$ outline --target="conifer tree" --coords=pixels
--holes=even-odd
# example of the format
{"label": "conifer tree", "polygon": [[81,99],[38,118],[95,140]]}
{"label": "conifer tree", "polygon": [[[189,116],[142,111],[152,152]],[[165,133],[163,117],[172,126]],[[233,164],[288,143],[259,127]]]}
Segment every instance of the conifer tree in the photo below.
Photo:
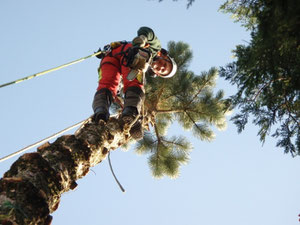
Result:
{"label": "conifer tree", "polygon": [[[76,180],[86,175],[90,168],[103,161],[109,152],[130,143],[132,138],[128,128],[117,116],[113,116],[106,124],[101,120],[99,125],[91,121],[87,123],[73,135],[66,135],[59,138],[54,143],[47,143],[39,147],[37,152],[25,154],[18,159],[4,175],[0,182],[0,223],[8,225],[15,224],[24,225],[43,224],[47,225],[51,223],[52,218],[49,214],[57,209],[60,201],[61,194],[77,187]],[[200,139],[210,141],[214,138],[212,126],[222,129],[226,127],[225,114],[228,107],[227,101],[223,99],[223,91],[213,92],[217,76],[217,70],[213,68],[198,75],[188,70],[188,65],[193,56],[187,44],[170,42],[168,47],[171,54],[177,62],[179,67],[177,74],[172,78],[168,79],[156,78],[148,78],[146,86],[146,98],[143,111],[144,115],[142,126],[146,131],[143,138],[134,146],[135,152],[143,154],[150,154],[149,163],[152,173],[156,177],[168,176],[173,178],[178,176],[180,166],[188,162],[191,143],[184,137],[167,137],[167,131],[170,125],[176,120],[185,130],[192,130],[194,135]]]}
{"label": "conifer tree", "polygon": [[169,126],[173,121],[177,121],[185,130],[191,130],[196,137],[202,140],[210,141],[214,139],[214,134],[211,128],[212,124],[219,129],[223,129],[226,127],[225,114],[226,101],[223,100],[224,91],[220,91],[215,94],[213,92],[218,74],[216,68],[212,68],[208,71],[197,75],[188,70],[188,63],[192,58],[192,54],[187,44],[180,42],[178,43],[170,42],[168,47],[171,55],[173,55],[179,66],[179,70],[176,76],[171,79],[154,78],[148,80],[146,87],[147,100],[145,105],[151,115],[153,129],[145,133],[144,138],[137,145],[135,150],[139,153],[143,153],[150,154],[149,163],[154,176],[159,177],[166,175],[173,177],[178,176],[179,166],[188,162],[191,146],[184,136],[167,138],[166,133]]}
{"label": "conifer tree", "polygon": [[225,2],[221,7],[222,11],[232,14],[236,21],[241,22],[251,33],[251,42],[247,45],[240,45],[236,47],[235,52],[236,60],[220,70],[220,75],[231,82],[230,83],[237,86],[238,92],[231,99],[234,107],[239,108],[240,112],[233,117],[232,119],[237,126],[240,133],[243,130],[249,119],[253,116],[253,123],[259,127],[259,133],[260,139],[263,143],[267,137],[271,132],[274,137],[278,139],[277,146],[284,148],[285,153],[290,153],[294,156],[300,154],[300,40],[300,8],[299,1],[295,0],[231,0]]}

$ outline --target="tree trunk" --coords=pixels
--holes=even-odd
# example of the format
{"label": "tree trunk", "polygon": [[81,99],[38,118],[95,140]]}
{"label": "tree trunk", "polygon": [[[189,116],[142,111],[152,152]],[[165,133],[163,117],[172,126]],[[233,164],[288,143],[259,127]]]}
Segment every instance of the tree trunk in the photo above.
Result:
{"label": "tree trunk", "polygon": [[83,177],[89,172],[89,168],[94,166],[102,161],[107,155],[109,151],[117,148],[128,141],[130,136],[126,130],[129,130],[121,122],[115,118],[111,118],[107,124],[101,123],[98,125],[90,122],[86,124],[73,135],[66,135],[59,138],[51,144],[47,143],[39,147],[37,152],[25,154],[12,164],[11,168],[6,172],[0,182],[0,224],[8,225],[12,225],[16,224],[21,225],[31,225],[35,224],[46,225],[51,224],[52,216],[48,215],[58,208],[61,194],[77,187],[76,180]]}

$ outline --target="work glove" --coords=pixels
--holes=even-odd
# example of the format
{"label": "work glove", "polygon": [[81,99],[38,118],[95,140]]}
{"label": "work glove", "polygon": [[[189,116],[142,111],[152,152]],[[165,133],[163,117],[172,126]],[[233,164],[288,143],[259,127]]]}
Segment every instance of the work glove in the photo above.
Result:
{"label": "work glove", "polygon": [[139,50],[135,56],[133,61],[131,65],[129,66],[132,68],[138,70],[146,71],[148,68],[149,64],[148,62],[150,57],[149,53],[141,50]]}
{"label": "work glove", "polygon": [[149,66],[148,59],[149,61],[149,54],[146,52],[139,50],[139,51],[135,56],[130,66],[131,70],[127,76],[127,78],[130,82],[131,81],[136,78],[137,78],[140,83],[142,83],[144,75],[147,70]]}
{"label": "work glove", "polygon": [[148,41],[146,36],[142,35],[135,37],[132,41],[132,45],[135,47],[143,47],[141,48],[145,47],[145,46],[147,42]]}

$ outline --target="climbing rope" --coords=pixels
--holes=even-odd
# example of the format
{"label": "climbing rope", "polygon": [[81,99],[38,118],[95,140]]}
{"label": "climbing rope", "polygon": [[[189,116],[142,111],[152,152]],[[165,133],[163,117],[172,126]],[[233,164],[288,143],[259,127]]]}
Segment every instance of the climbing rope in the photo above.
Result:
{"label": "climbing rope", "polygon": [[[93,54],[87,56],[59,66],[40,72],[23,78],[10,82],[0,85],[0,88],[25,81],[45,74],[51,72],[55,71],[74,64],[81,62],[89,58],[102,54],[106,53],[107,52],[99,50]],[[0,162],[2,162],[13,157],[22,153],[36,146],[53,138],[78,126],[82,125],[87,122],[90,118],[87,119],[82,121],[62,130],[42,140],[28,146],[16,152],[2,158],[0,158]]]}
{"label": "climbing rope", "polygon": [[[0,158],[0,162],[6,161],[7,160],[24,152],[54,138],[76,127],[80,126],[78,130],[74,133],[80,132],[79,131],[84,125],[86,123],[90,120],[91,116],[89,118],[77,123],[58,132],[33,144],[21,149],[18,151],[8,155],[2,158]],[[99,48],[99,51],[95,52],[95,53],[90,55],[59,66],[28,76],[17,80],[0,85],[0,88],[14,84],[15,84],[46,74],[63,68],[83,61],[89,58],[106,53],[106,51],[101,51]],[[117,178],[114,172],[111,163],[110,156],[110,152],[109,150],[108,157],[108,158],[110,169],[115,180],[122,191],[123,192],[125,192],[125,190],[120,183]]]}
{"label": "climbing rope", "polygon": [[111,172],[115,180],[122,192],[125,192],[125,190],[117,178],[113,170],[110,158],[110,150],[108,154],[108,159]]}
{"label": "climbing rope", "polygon": [[89,58],[99,55],[106,52],[102,51],[99,51],[95,53],[87,56],[62,65],[46,70],[29,76],[23,78],[10,82],[0,85],[0,88],[14,84],[16,84],[24,81],[27,80],[43,75],[48,73],[51,72],[58,70],[71,65],[81,62]]}
{"label": "climbing rope", "polygon": [[82,121],[75,124],[60,131],[48,137],[43,139],[20,150],[16,152],[2,158],[0,158],[0,162],[6,161],[7,160],[24,152],[45,142],[62,134],[78,126],[80,126],[87,122],[90,118],[87,119]]}
{"label": "climbing rope", "polygon": [[[0,162],[6,161],[7,160],[24,152],[43,143],[64,133],[76,127],[80,126],[76,131],[75,133],[79,132],[82,127],[92,118],[90,116],[89,118],[77,123],[62,130],[46,138],[41,140],[22,149],[9,155],[2,158],[0,158]],[[115,180],[122,192],[125,192],[125,190],[117,178],[113,170],[110,157],[110,150],[108,153],[108,157],[109,165],[111,172]]]}

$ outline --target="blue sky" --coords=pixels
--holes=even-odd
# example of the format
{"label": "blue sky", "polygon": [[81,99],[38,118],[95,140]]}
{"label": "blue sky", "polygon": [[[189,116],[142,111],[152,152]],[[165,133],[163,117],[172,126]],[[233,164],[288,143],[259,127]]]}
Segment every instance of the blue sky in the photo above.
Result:
{"label": "blue sky", "polygon": [[[275,148],[276,140],[269,137],[263,147],[256,136],[257,130],[253,125],[248,125],[245,132],[238,134],[233,124],[229,122],[227,130],[222,132],[216,131],[216,140],[210,143],[203,142],[192,137],[191,133],[181,130],[174,124],[169,135],[185,134],[194,145],[190,163],[182,167],[180,177],[175,180],[164,178],[159,180],[152,178],[147,163],[147,156],[139,156],[130,149],[126,152],[119,149],[111,153],[111,158],[115,172],[126,190],[125,194],[119,190],[110,172],[107,160],[98,165],[85,177],[78,181],[78,188],[63,195],[58,209],[54,214],[53,225],[71,224],[75,225],[84,224],[94,225],[98,224],[115,225],[121,224],[140,225],[200,225],[267,225],[298,224],[299,204],[299,159],[283,154],[282,149]],[[77,0],[28,1],[2,0],[0,4],[0,84],[8,82],[91,54],[99,48],[112,41],[121,40],[131,40],[140,26],[152,27],[165,47],[170,40],[187,42],[193,51],[194,57],[189,68],[196,73],[207,70],[212,66],[223,66],[232,60],[232,51],[237,44],[245,44],[249,39],[249,34],[238,24],[233,23],[229,16],[217,11],[223,0],[197,0],[188,11],[185,0],[175,2],[168,0],[159,3],[155,0],[108,1],[92,0],[81,1]],[[97,85],[97,70],[99,59],[91,58],[81,63],[23,83],[0,89],[1,157],[7,155],[44,138],[88,117],[92,114],[91,104]],[[223,88],[227,96],[236,90],[220,77],[216,90]],[[14,158],[0,164],[0,171],[2,175],[17,158]]]}

